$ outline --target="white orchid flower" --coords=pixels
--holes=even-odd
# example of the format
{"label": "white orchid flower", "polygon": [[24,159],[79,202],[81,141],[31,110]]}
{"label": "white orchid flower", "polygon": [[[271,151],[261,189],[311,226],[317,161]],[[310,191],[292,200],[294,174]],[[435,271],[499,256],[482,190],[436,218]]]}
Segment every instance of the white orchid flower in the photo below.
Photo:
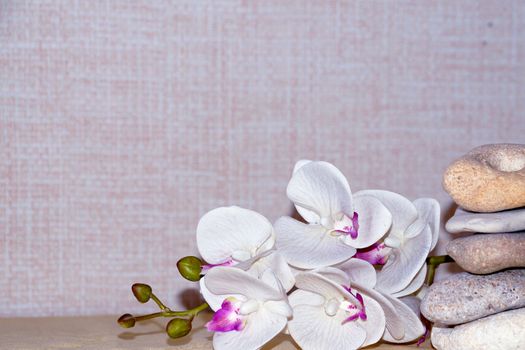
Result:
{"label": "white orchid flower", "polygon": [[356,257],[366,260],[374,264],[387,262],[378,273],[377,289],[390,295],[397,297],[408,295],[418,290],[423,284],[426,274],[426,266],[425,261],[430,252],[436,245],[439,233],[439,225],[440,209],[439,204],[436,200],[429,198],[416,199],[413,203],[404,197],[394,192],[379,190],[364,190],[356,193],[354,198],[376,198],[392,213],[392,225],[383,243],[378,243],[363,252],[358,252]]}
{"label": "white orchid flower", "polygon": [[309,272],[299,273],[296,277],[296,285],[298,289],[290,295],[289,300],[293,310],[293,317],[288,324],[288,329],[290,334],[303,350],[315,350],[329,348],[335,350],[343,350],[355,349],[375,343],[382,338],[385,328],[385,315],[379,304],[368,293],[357,286],[348,284],[349,278],[345,273],[337,269],[328,267]]}
{"label": "white orchid flower", "polygon": [[335,281],[341,283],[348,283],[362,293],[371,297],[380,305],[384,312],[386,320],[386,328],[382,338],[387,341],[395,343],[404,343],[413,341],[425,334],[425,328],[419,317],[419,313],[412,309],[415,297],[405,297],[400,299],[385,293],[376,290],[376,269],[368,262],[360,259],[352,258],[336,267],[347,274],[349,280]]}
{"label": "white orchid flower", "polygon": [[266,270],[259,279],[247,272],[236,268],[226,267],[217,267],[210,270],[202,279],[209,293],[205,297],[206,301],[215,312],[213,319],[206,324],[207,329],[215,332],[213,338],[213,346],[215,350],[253,350],[258,349],[273,338],[285,328],[288,320],[292,315],[292,310],[288,302],[287,295],[279,281],[270,269]]}
{"label": "white orchid flower", "polygon": [[[294,277],[284,257],[274,249],[275,235],[272,225],[265,217],[254,211],[234,206],[217,208],[210,211],[201,218],[198,225],[196,237],[198,250],[203,259],[209,264],[203,267],[204,273],[217,266],[233,266],[245,270],[259,278],[266,269],[271,268],[287,291],[294,286]],[[205,295],[208,291],[201,281],[201,292]]]}
{"label": "white orchid flower", "polygon": [[275,224],[277,239],[276,246],[286,259],[290,265],[303,269],[310,269],[337,264],[350,258],[356,253],[356,249],[370,246],[383,237],[391,225],[392,219],[391,215],[385,206],[376,198],[369,196],[362,196],[358,198],[353,198],[349,185],[345,177],[336,167],[329,163],[320,161],[300,161],[296,165],[291,179],[287,188],[287,194],[299,213],[307,222],[306,224],[289,217],[281,217]]}

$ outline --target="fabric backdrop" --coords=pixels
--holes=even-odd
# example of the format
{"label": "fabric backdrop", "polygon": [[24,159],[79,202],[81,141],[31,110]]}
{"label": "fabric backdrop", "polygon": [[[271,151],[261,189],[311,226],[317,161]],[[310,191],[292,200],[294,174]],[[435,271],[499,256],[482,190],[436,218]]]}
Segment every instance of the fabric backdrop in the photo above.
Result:
{"label": "fabric backdrop", "polygon": [[175,270],[178,258],[196,252],[194,234],[199,217],[214,207],[234,204],[260,211],[272,221],[292,211],[284,190],[295,161],[302,158],[330,160],[348,176],[352,189],[376,188],[394,190],[413,199],[427,195],[439,199],[446,214],[452,204],[441,186],[442,173],[447,164],[476,145],[499,142],[525,142],[525,1],[444,1],[261,1],[197,0],[174,1],[32,1],[1,0],[0,5],[0,296],[0,316],[98,314],[151,311],[155,308],[134,303],[129,287],[135,280],[152,284],[160,297],[174,307],[194,302],[196,285],[183,280]]}

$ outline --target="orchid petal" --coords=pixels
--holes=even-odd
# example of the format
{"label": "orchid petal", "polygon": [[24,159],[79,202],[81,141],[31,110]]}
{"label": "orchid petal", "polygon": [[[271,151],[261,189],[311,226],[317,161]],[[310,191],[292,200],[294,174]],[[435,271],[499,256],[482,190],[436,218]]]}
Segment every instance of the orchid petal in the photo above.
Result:
{"label": "orchid petal", "polygon": [[407,199],[401,195],[394,192],[379,190],[363,190],[354,194],[355,201],[358,197],[365,196],[370,196],[379,200],[388,210],[392,215],[392,223],[390,232],[397,236],[402,235],[409,226],[411,224],[418,218],[418,213],[415,206]]}
{"label": "orchid petal", "polygon": [[[315,212],[299,206],[295,205],[297,212],[309,223],[314,223],[316,224],[320,223],[320,219],[319,215]],[[330,165],[326,167],[326,170],[332,172],[333,176],[338,177],[340,182],[344,184],[348,192],[351,193],[350,187],[347,181],[345,176],[333,165],[326,162],[321,162]],[[300,160],[294,165],[293,175],[302,167],[307,164],[312,163],[312,160]]]}
{"label": "orchid petal", "polygon": [[434,249],[437,243],[440,231],[440,207],[439,202],[432,198],[419,198],[413,202],[418,212],[420,218],[425,222],[429,224],[432,234],[432,238],[431,251]]}
{"label": "orchid petal", "polygon": [[230,207],[222,207],[214,209],[204,215],[199,222],[196,236],[198,249],[204,260],[211,264],[219,264],[230,258],[237,251],[244,252],[249,255],[256,252],[259,247],[266,244],[274,239],[272,225],[265,217],[253,211],[235,206]]}
{"label": "orchid petal", "polygon": [[238,300],[245,301],[246,299],[245,297],[239,294],[214,294],[207,289],[205,281],[206,276],[202,277],[199,282],[200,291],[203,297],[213,311],[216,311],[220,309],[223,302],[225,298],[233,297]]}
{"label": "orchid petal", "polygon": [[412,309],[403,302],[398,299],[388,296],[386,296],[395,308],[398,315],[402,320],[402,322],[405,328],[405,333],[403,338],[399,339],[395,338],[387,331],[384,335],[383,339],[395,343],[404,343],[413,341],[417,339],[422,336],[425,332],[425,328],[417,314],[414,313]]}
{"label": "orchid petal", "polygon": [[211,293],[221,295],[239,294],[244,296],[248,299],[255,299],[260,301],[275,300],[282,300],[283,298],[281,291],[275,289],[271,286],[258,279],[249,273],[240,269],[228,267],[216,267],[209,271],[205,277],[205,285]]}
{"label": "orchid petal", "polygon": [[427,266],[428,265],[424,264],[423,265],[416,275],[409,284],[408,286],[401,290],[395,293],[390,294],[394,297],[398,297],[397,298],[412,294],[421,288],[425,280],[427,272]]}
{"label": "orchid petal", "polygon": [[270,255],[275,251],[273,250],[267,250],[248,259],[237,263],[234,262],[233,265],[229,265],[229,266],[233,266],[236,268],[246,271],[250,270],[254,265],[256,263],[262,260],[266,257]]}
{"label": "orchid petal", "polygon": [[317,269],[316,268],[313,272],[319,274],[340,285],[347,287],[349,286],[350,279],[348,275],[343,271],[338,268],[334,267],[325,267]]}
{"label": "orchid petal", "polygon": [[283,287],[282,283],[280,281],[274,271],[269,268],[268,268],[257,278],[273,289],[279,291],[282,297],[281,299],[285,299],[287,298],[286,291]]}
{"label": "orchid petal", "polygon": [[284,329],[287,323],[287,317],[281,315],[262,308],[256,312],[249,314],[245,321],[245,326],[241,331],[221,332],[216,332],[213,337],[213,348],[216,350],[237,350],[258,349],[273,338]]}
{"label": "orchid petal", "polygon": [[305,290],[297,289],[289,296],[289,302],[292,308],[299,305],[322,306],[325,302],[325,298],[317,293],[311,292]]}
{"label": "orchid petal", "polygon": [[366,307],[366,313],[367,317],[366,320],[358,319],[356,320],[357,324],[363,328],[366,332],[366,338],[362,345],[364,347],[373,344],[377,342],[382,338],[385,328],[386,324],[386,320],[384,312],[379,303],[368,295],[364,293],[362,295],[364,303]]}
{"label": "orchid petal", "polygon": [[312,162],[313,161],[309,160],[304,159],[302,160],[297,161],[295,165],[294,166],[293,173],[291,174],[294,174],[303,166],[307,164]]}
{"label": "orchid petal", "polygon": [[238,331],[242,330],[244,326],[244,322],[239,314],[239,307],[235,304],[235,299],[231,298],[226,298],[223,302],[220,309],[217,310],[210,321],[206,323],[206,327],[209,331],[224,332],[234,331]]}
{"label": "orchid petal", "polygon": [[355,248],[349,246],[343,243],[339,238],[327,234],[325,229],[319,225],[310,225],[302,223],[289,217],[282,217],[275,222],[276,240],[276,245],[279,251],[284,257],[288,263],[296,267],[306,269],[311,269],[319,267],[333,265],[346,260],[353,256],[356,252]]}
{"label": "orchid petal", "polygon": [[360,348],[367,336],[366,331],[356,322],[349,322],[342,324],[346,316],[344,312],[339,312],[335,316],[331,317],[327,315],[323,307],[307,305],[299,305],[294,308],[294,315],[287,325],[291,336],[303,350],[316,350],[329,348],[332,350],[348,350]]}
{"label": "orchid petal", "polygon": [[399,248],[394,248],[387,262],[377,274],[377,289],[388,294],[393,294],[402,290],[407,287],[417,274],[423,265],[430,250],[432,237],[431,236],[430,227],[427,225],[424,231],[416,237],[405,240]]}
{"label": "orchid petal", "polygon": [[373,265],[384,265],[388,259],[392,248],[386,246],[385,242],[377,242],[372,245],[368,247],[358,250],[355,256],[355,258],[363,260]]}
{"label": "orchid petal", "polygon": [[[402,318],[398,314],[396,309],[389,299],[387,297],[371,288],[363,285],[357,282],[353,282],[353,287],[361,292],[365,295],[367,295],[375,300],[379,304],[382,309],[384,313],[386,325],[387,332],[392,335],[396,339],[402,339],[405,334],[405,329]],[[367,306],[367,314],[368,312],[368,304]],[[383,335],[383,332],[380,333]]]}
{"label": "orchid petal", "polygon": [[404,296],[406,297],[397,298],[406,305],[419,317],[421,313],[420,310],[421,298],[417,296]]}
{"label": "orchid petal", "polygon": [[376,198],[368,196],[356,196],[354,199],[354,209],[359,215],[359,231],[357,237],[345,236],[345,243],[356,248],[362,248],[370,246],[381,239],[389,229],[392,223],[392,215],[384,205]]}
{"label": "orchid petal", "polygon": [[354,282],[358,282],[361,285],[371,289],[376,285],[377,278],[376,275],[377,274],[375,268],[368,262],[360,259],[352,258],[347,261],[336,266],[335,267],[345,272],[348,276],[352,285]]}
{"label": "orchid petal", "polygon": [[295,279],[293,274],[291,270],[284,257],[278,252],[275,251],[270,254],[256,261],[247,272],[252,272],[259,278],[262,276],[265,270],[270,269],[274,272],[277,278],[287,292],[293,287],[295,283]]}
{"label": "orchid petal", "polygon": [[355,305],[360,305],[359,300],[355,296],[348,292],[348,290],[339,283],[328,278],[320,274],[313,272],[307,272],[296,275],[296,287],[300,289],[316,293],[322,296],[327,300],[333,299],[340,300],[345,299]]}
{"label": "orchid petal", "polygon": [[347,180],[334,165],[326,162],[311,162],[300,167],[290,180],[287,189],[287,194],[290,200],[297,206],[315,212],[320,218],[329,217],[341,213],[352,214],[354,211],[352,201],[352,197]]}
{"label": "orchid petal", "polygon": [[270,311],[286,317],[289,318],[293,315],[293,311],[290,305],[287,301],[277,301],[269,300],[271,301],[267,301],[264,305],[265,308]]}

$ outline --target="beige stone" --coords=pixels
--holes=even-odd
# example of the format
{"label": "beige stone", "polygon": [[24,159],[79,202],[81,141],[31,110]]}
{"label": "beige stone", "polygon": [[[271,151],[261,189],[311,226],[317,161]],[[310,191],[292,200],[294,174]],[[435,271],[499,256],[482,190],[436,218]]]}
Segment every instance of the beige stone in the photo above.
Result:
{"label": "beige stone", "polygon": [[474,275],[467,273],[461,273],[435,283],[429,288],[421,303],[421,313],[429,320],[444,325],[455,325],[475,320],[493,314],[512,309],[525,307],[525,270],[510,270],[488,275]]}
{"label": "beige stone", "polygon": [[456,239],[448,243],[447,248],[447,253],[466,271],[477,274],[486,274],[512,267],[525,267],[525,233],[498,233],[494,234],[480,234]]}
{"label": "beige stone", "polygon": [[438,350],[523,350],[525,346],[525,309],[522,308],[497,314],[452,328],[443,328],[434,326],[432,330],[431,337],[432,345]]}
{"label": "beige stone", "polygon": [[464,156],[454,162],[446,169],[443,179],[444,188],[458,205],[468,210],[478,212],[493,212],[525,206],[525,145],[513,144],[491,144],[478,147],[472,150]]}

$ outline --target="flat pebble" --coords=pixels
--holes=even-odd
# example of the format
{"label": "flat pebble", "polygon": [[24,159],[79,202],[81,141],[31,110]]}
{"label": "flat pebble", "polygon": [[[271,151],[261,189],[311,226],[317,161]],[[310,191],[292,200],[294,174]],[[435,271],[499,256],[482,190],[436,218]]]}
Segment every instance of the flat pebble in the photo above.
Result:
{"label": "flat pebble", "polygon": [[445,226],[446,230],[451,233],[466,232],[490,233],[511,232],[525,230],[525,208],[504,211],[492,213],[477,213],[466,211],[458,207],[453,217],[449,219]]}
{"label": "flat pebble", "polygon": [[439,350],[523,350],[525,346],[525,308],[515,310],[507,311],[451,328],[443,328],[434,326],[431,335],[431,341],[433,346]]}
{"label": "flat pebble", "polygon": [[477,274],[486,274],[502,270],[507,268],[520,267],[525,267],[525,234],[521,233],[501,233],[497,234],[481,234],[455,239],[447,244],[447,252],[455,261],[460,267],[469,272]]}
{"label": "flat pebble", "polygon": [[489,275],[474,275],[467,273],[461,273],[435,283],[429,288],[421,303],[421,312],[430,321],[445,325],[455,325],[464,323],[507,310],[525,306],[525,269],[505,271]]}

